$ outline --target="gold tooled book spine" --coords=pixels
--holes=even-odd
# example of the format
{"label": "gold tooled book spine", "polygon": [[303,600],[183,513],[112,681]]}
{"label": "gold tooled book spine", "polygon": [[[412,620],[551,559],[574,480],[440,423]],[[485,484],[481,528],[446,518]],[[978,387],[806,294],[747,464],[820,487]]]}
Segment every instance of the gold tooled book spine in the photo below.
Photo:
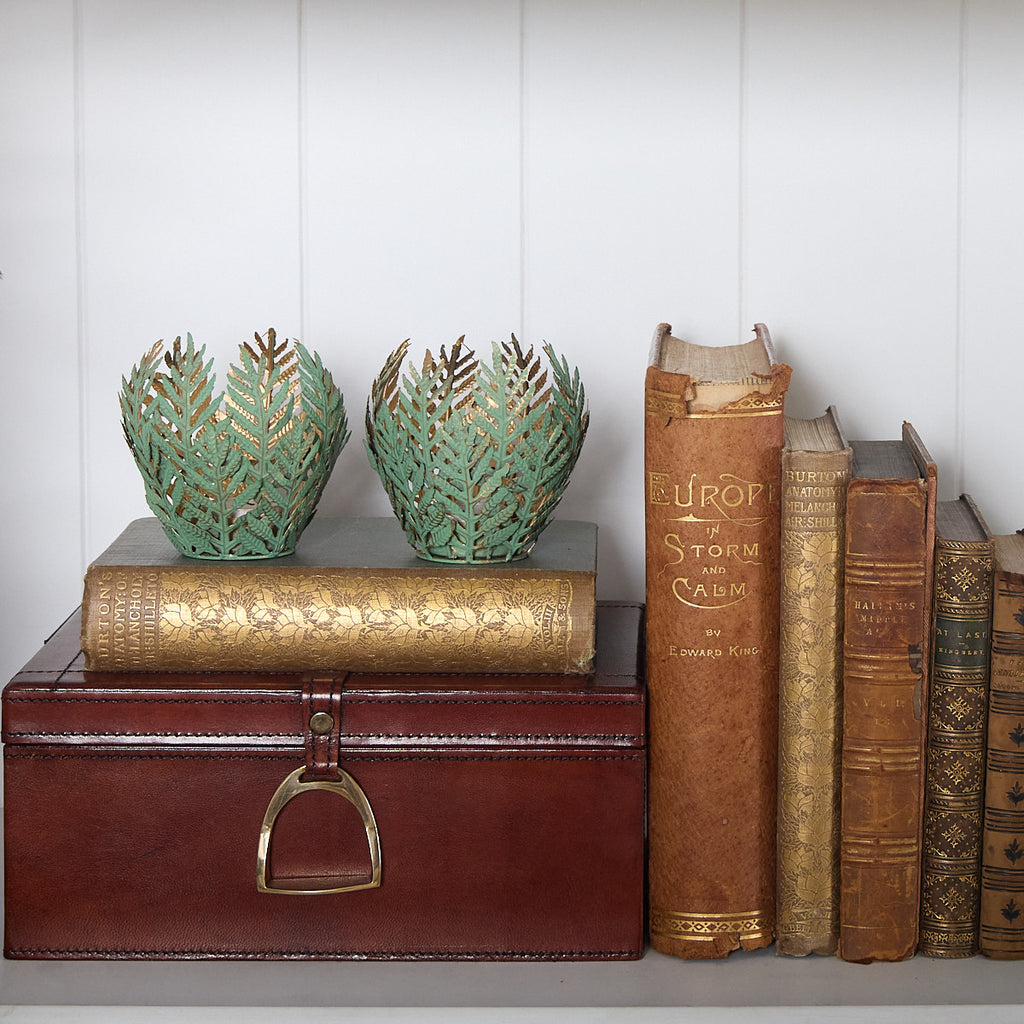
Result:
{"label": "gold tooled book spine", "polygon": [[936,539],[933,656],[930,690],[922,860],[922,894],[919,953],[940,958],[972,957],[977,951],[980,902],[980,872],[992,582],[992,541],[955,541],[940,536]]}
{"label": "gold tooled book spine", "polygon": [[83,607],[82,645],[88,670],[261,670],[298,671],[342,666],[351,671],[409,671],[577,673],[589,670],[595,645],[595,587],[592,573],[563,574],[521,570],[500,574],[483,571],[458,575],[437,571],[377,573],[367,570],[236,567],[222,562],[181,569],[153,566],[92,565],[86,573]]}
{"label": "gold tooled book spine", "polygon": [[846,489],[850,474],[850,450],[828,452],[782,451],[782,510],[777,925],[776,952],[781,955],[835,954],[839,930],[839,870],[842,683],[843,553]]}
{"label": "gold tooled book spine", "polygon": [[1024,536],[995,537],[995,563],[987,750],[980,926],[980,952],[996,959],[1024,959],[1024,574],[1009,570],[1004,552],[1016,550],[1015,569],[1024,558]]}
{"label": "gold tooled book spine", "polygon": [[775,802],[777,782],[779,495],[784,399],[790,368],[776,363],[766,375],[744,379],[717,412],[698,407],[691,376],[651,364],[646,373],[645,494],[649,740],[649,916],[651,945],[655,950],[688,959],[720,958],[737,949],[756,949],[770,944],[775,934]]}

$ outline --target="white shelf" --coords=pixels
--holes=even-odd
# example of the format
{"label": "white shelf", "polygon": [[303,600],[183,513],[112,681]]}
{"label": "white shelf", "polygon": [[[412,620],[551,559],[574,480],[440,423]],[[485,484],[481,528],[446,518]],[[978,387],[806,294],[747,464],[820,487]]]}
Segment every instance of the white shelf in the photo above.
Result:
{"label": "white shelf", "polygon": [[641,961],[622,963],[214,962],[90,962],[4,961],[0,967],[0,1000],[8,1005],[56,1004],[146,1006],[373,1007],[648,1007],[735,1008],[744,1007],[973,1006],[1015,1005],[1024,1000],[1024,964],[976,958],[945,962],[919,956],[899,964],[852,965],[832,958],[780,959],[771,949],[733,955],[722,962],[685,962],[650,951]]}

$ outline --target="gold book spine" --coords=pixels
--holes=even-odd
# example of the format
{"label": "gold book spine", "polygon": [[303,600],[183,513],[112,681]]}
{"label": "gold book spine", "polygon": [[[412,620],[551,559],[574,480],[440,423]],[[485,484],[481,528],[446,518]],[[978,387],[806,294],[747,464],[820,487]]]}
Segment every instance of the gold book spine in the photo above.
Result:
{"label": "gold book spine", "polygon": [[839,915],[840,769],[841,765],[843,565],[846,489],[850,474],[850,450],[830,452],[782,451],[782,512],[777,915],[777,953],[781,955],[834,954],[838,943]]}
{"label": "gold book spine", "polygon": [[919,950],[924,955],[943,958],[970,957],[977,952],[980,891],[980,867],[984,782],[984,765],[992,580],[992,551],[990,542],[958,542],[939,537],[936,541],[933,662],[930,690],[922,862],[922,897]]}
{"label": "gold book spine", "polygon": [[1020,574],[1000,571],[999,546],[1001,538],[996,539],[997,551],[994,590],[983,848],[980,926],[980,952],[996,959],[1024,959],[1024,579]]}
{"label": "gold book spine", "polygon": [[300,671],[342,667],[351,671],[584,673],[591,668],[595,643],[595,584],[593,574],[520,570],[504,573],[447,574],[435,571],[382,573],[345,569],[321,571],[292,567],[238,569],[220,563],[182,570],[163,567],[94,565],[86,573],[83,607],[82,643],[87,669],[107,671],[240,670]]}

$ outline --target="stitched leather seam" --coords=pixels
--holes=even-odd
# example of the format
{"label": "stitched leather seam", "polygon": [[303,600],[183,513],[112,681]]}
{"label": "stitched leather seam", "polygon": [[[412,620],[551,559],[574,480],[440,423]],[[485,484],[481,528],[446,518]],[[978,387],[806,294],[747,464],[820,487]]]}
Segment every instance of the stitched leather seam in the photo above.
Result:
{"label": "stitched leather seam", "polygon": [[[299,673],[293,670],[242,668],[229,669],[189,668],[170,668],[166,669],[138,669],[143,675],[156,677],[160,675],[186,673],[191,676],[210,677],[227,674],[251,676],[259,678],[274,678],[299,677]],[[560,672],[556,667],[538,673],[494,672],[475,670],[470,673],[474,678],[506,679],[522,674],[532,674],[553,676],[564,675],[577,675],[581,678],[596,675],[602,678],[635,678],[635,673],[608,672],[604,671],[583,673]],[[418,678],[428,675],[432,678],[458,678],[466,673],[419,670],[376,672],[371,669],[357,670],[359,674],[375,675],[384,674],[394,677]],[[75,671],[85,671],[80,667],[76,669],[73,662],[67,669],[53,670],[21,670],[15,678],[29,675],[61,679]],[[338,673],[354,670],[337,668]],[[334,670],[326,668],[317,671],[329,672]]]}
{"label": "stitched leather seam", "polygon": [[290,741],[295,744],[301,744],[303,738],[297,733],[262,733],[258,732],[244,733],[198,732],[152,732],[141,730],[128,732],[97,730],[71,731],[37,731],[10,732],[5,735],[14,738],[37,738],[64,737],[71,738],[94,737],[121,737],[204,738],[220,738],[237,740],[254,739],[276,739]]}
{"label": "stitched leather seam", "polygon": [[[488,756],[488,751],[482,750],[477,754],[456,755],[428,754],[415,755],[398,752],[369,753],[354,750],[345,752],[345,759],[365,762],[388,761],[440,762],[449,761],[586,761],[631,760],[643,758],[643,751],[639,750],[605,754],[506,754],[495,751],[493,756]],[[245,760],[294,757],[294,753],[283,751],[255,751],[246,754],[211,751],[191,754],[173,752],[163,753],[134,752],[116,753],[112,752],[82,753],[44,753],[8,747],[5,752],[7,757],[23,759],[60,760],[141,760],[159,759],[182,760]]]}
{"label": "stitched leather seam", "polygon": [[[289,695],[276,698],[209,698],[175,697],[160,698],[125,695],[114,695],[103,697],[45,695],[6,696],[5,703],[51,703],[57,706],[72,703],[102,704],[119,703],[137,703],[158,706],[169,704],[212,705],[231,705],[248,706],[256,704],[287,705],[295,703],[296,698]],[[572,699],[544,700],[512,697],[478,698],[464,699],[454,695],[446,699],[422,697],[398,697],[389,694],[376,697],[345,697],[344,704],[368,704],[409,705],[430,704],[443,705],[458,704],[546,706],[576,706],[581,704],[592,707],[636,706],[638,700],[632,699],[594,700],[595,695],[589,694]]]}
{"label": "stitched leather seam", "polygon": [[[344,733],[342,739],[411,739],[502,740],[588,740],[601,741],[634,739],[639,737],[634,733],[604,734],[565,733],[523,733],[517,734],[495,733],[388,733]],[[296,743],[302,742],[302,735],[295,733],[259,733],[190,732],[108,731],[37,731],[9,732],[8,736],[13,738],[84,737],[109,737],[220,738],[240,741],[250,738],[287,740]]]}
{"label": "stitched leather seam", "polygon": [[109,957],[125,956],[174,957],[194,956],[249,959],[264,959],[270,957],[293,958],[315,956],[337,959],[363,959],[367,958],[396,959],[424,958],[450,960],[470,960],[489,957],[498,958],[555,958],[559,959],[589,957],[636,957],[638,951],[630,949],[594,950],[483,950],[459,953],[448,950],[379,950],[343,952],[328,950],[257,950],[182,949],[162,950],[110,949],[18,948],[7,949],[8,956],[37,956],[41,954],[58,954],[66,956],[87,955]]}
{"label": "stitched leather seam", "polygon": [[295,703],[295,698],[291,696],[272,698],[210,698],[176,697],[160,698],[126,695],[113,695],[106,697],[91,697],[55,695],[49,694],[11,696],[5,697],[5,703],[51,703],[59,706],[72,703],[100,704],[121,703],[150,703],[157,706],[178,703],[196,705],[251,705],[260,704],[279,705]]}

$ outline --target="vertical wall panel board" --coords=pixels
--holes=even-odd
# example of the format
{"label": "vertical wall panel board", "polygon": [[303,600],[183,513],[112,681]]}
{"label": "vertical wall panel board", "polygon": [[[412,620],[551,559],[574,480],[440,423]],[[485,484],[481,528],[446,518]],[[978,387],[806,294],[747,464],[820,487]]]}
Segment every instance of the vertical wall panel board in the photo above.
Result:
{"label": "vertical wall panel board", "polygon": [[963,454],[963,489],[975,497],[992,531],[1009,534],[1024,527],[1024,461],[1019,454],[1024,433],[1024,402],[1020,383],[1024,366],[1024,188],[1024,63],[1024,10],[1020,5],[974,0],[968,4],[964,123],[964,301],[963,305],[964,349],[960,373],[964,429]]}
{"label": "vertical wall panel board", "polygon": [[740,4],[731,2],[572,3],[527,1],[524,16],[525,335],[532,344],[547,340],[579,367],[590,397],[591,431],[559,513],[567,517],[596,519],[600,526],[599,587],[603,597],[643,598],[643,379],[650,342],[658,322],[669,321],[680,336],[710,344],[735,344],[737,337]]}
{"label": "vertical wall panel board", "polygon": [[2,392],[0,399],[0,505],[3,527],[0,545],[3,585],[0,589],[0,682],[7,681],[81,597],[81,572],[76,244],[75,218],[74,21],[72,0],[41,0],[4,6],[0,34],[0,269],[0,328],[3,337]]}
{"label": "vertical wall panel board", "polygon": [[157,0],[82,0],[83,195],[87,419],[85,481],[88,499],[87,554],[95,557],[132,517],[147,514],[141,482],[121,434],[117,397],[121,377],[155,341],[191,333],[218,362],[218,385],[223,388],[229,361],[237,360],[237,345],[273,325],[282,336],[296,336],[299,328],[298,3],[260,0],[161,2]]}
{"label": "vertical wall panel board", "polygon": [[407,337],[417,360],[427,347],[435,354],[463,334],[476,353],[490,358],[491,342],[519,331],[520,289],[520,24],[518,2],[390,0],[371,4],[350,0],[307,0],[303,4],[305,202],[304,299],[306,335],[335,373],[345,395],[353,436],[324,495],[324,509],[353,514],[391,514],[384,492],[363,451],[363,412],[370,387],[389,353]]}
{"label": "vertical wall panel board", "polygon": [[836,402],[850,437],[897,438],[903,419],[913,422],[940,465],[940,488],[949,497],[956,477],[957,217],[960,10],[958,0],[848,3],[843,0],[748,0],[746,23],[743,237],[743,307],[746,320],[768,322],[783,358],[795,367],[788,407],[795,415],[818,415],[827,404]]}

